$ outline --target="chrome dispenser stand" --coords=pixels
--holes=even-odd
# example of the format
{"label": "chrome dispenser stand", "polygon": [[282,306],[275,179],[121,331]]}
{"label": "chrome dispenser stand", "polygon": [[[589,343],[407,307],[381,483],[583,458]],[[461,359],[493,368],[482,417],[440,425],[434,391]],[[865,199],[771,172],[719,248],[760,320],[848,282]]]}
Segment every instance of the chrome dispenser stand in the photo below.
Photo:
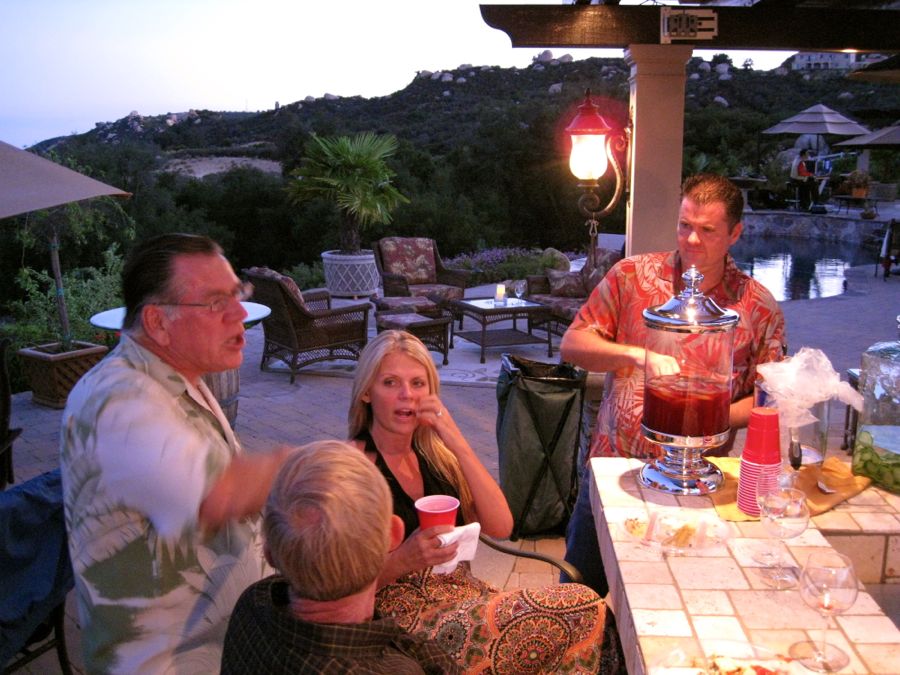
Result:
{"label": "chrome dispenser stand", "polygon": [[702,495],[714,492],[724,483],[724,477],[720,469],[702,457],[703,453],[727,442],[730,430],[711,436],[695,437],[677,436],[665,434],[651,430],[642,424],[643,435],[652,443],[662,446],[665,454],[643,466],[640,472],[641,485],[671,494],[680,495]]}

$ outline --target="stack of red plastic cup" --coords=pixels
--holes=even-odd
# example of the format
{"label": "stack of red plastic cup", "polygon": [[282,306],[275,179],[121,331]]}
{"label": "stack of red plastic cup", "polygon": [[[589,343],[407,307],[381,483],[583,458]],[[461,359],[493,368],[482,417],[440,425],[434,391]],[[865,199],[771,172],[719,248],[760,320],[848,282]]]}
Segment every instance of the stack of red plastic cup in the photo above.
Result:
{"label": "stack of red plastic cup", "polygon": [[739,509],[748,515],[759,516],[760,511],[757,497],[778,488],[778,478],[781,471],[780,431],[777,411],[773,408],[754,407],[751,412],[744,449],[741,458],[737,502]]}

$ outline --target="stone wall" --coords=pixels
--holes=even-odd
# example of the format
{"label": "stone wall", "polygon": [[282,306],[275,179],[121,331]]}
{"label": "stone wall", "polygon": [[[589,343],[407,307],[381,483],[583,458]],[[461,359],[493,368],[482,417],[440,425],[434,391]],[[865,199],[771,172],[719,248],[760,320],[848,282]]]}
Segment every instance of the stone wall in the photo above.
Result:
{"label": "stone wall", "polygon": [[743,213],[744,236],[774,238],[784,237],[810,239],[818,241],[831,241],[856,242],[864,245],[880,242],[885,230],[885,222],[881,220],[871,220],[855,219],[831,215],[803,214],[781,211],[757,211]]}

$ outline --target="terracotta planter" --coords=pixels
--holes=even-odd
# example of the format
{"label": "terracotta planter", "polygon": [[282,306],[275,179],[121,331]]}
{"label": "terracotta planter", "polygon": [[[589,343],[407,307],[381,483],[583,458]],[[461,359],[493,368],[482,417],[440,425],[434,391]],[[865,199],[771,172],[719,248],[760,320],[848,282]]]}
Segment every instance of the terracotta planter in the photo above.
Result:
{"label": "terracotta planter", "polygon": [[54,408],[64,408],[69,393],[77,381],[107,354],[108,347],[75,341],[73,350],[60,352],[60,343],[52,343],[21,349],[17,352],[22,362],[23,369],[32,389],[32,399],[35,403]]}
{"label": "terracotta planter", "polygon": [[321,254],[323,262],[326,284],[331,295],[339,297],[368,297],[377,293],[380,283],[380,277],[377,270],[373,252],[365,249],[358,254],[345,254],[339,251],[326,251]]}

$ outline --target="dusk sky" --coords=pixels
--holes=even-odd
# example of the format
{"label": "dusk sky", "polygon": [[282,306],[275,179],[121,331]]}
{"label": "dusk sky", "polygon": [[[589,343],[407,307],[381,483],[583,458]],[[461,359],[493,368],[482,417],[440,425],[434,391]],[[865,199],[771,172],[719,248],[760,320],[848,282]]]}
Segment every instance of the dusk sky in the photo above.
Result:
{"label": "dusk sky", "polygon": [[[454,69],[463,64],[526,67],[541,50],[533,48],[512,49],[507,34],[489,27],[481,18],[478,0],[380,0],[317,0],[45,0],[0,0],[0,139],[21,148],[51,137],[90,131],[96,122],[113,121],[135,111],[148,116],[198,109],[230,111],[258,111],[327,93],[344,96],[380,97],[404,88],[422,70]],[[757,69],[775,69],[791,52],[728,52],[737,67],[749,56]],[[622,50],[556,49],[553,56],[571,54],[576,60],[593,56],[622,56]],[[716,52],[699,51],[694,54],[708,59]],[[511,0],[490,0],[489,4],[511,4]],[[516,4],[554,4],[518,0]]]}

